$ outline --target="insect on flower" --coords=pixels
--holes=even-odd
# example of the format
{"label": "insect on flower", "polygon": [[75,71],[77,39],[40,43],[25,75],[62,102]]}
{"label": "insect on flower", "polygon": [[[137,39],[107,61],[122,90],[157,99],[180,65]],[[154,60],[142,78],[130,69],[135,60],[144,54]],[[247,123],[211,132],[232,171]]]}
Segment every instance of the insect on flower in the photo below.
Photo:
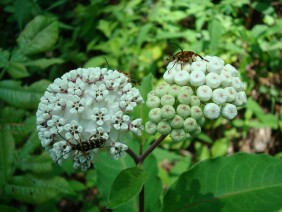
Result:
{"label": "insect on flower", "polygon": [[184,65],[187,63],[191,63],[196,61],[196,58],[197,56],[201,58],[201,59],[206,61],[209,62],[209,61],[203,58],[203,57],[196,53],[191,51],[183,51],[183,49],[178,45],[174,43],[168,43],[176,46],[182,51],[175,53],[177,54],[172,55],[173,62],[174,61],[175,61],[172,68],[170,70],[173,68],[176,63],[181,63],[181,69],[183,69]]}
{"label": "insect on flower", "polygon": [[71,143],[66,139],[58,132],[58,134],[63,140],[67,142],[67,144],[71,146],[71,149],[58,158],[56,162],[58,163],[59,160],[64,156],[71,152],[76,150],[81,152],[86,155],[88,151],[98,148],[102,148],[105,144],[106,143],[106,139],[102,138],[95,138],[96,135],[92,135],[89,139],[85,141],[81,141],[81,137],[79,141],[77,139],[77,144],[73,144]]}

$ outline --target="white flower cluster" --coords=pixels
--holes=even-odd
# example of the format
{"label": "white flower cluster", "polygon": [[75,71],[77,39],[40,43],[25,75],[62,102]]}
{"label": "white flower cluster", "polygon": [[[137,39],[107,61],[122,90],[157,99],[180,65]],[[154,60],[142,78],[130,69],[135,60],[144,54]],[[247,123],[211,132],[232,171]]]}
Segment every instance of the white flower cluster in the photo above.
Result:
{"label": "white flower cluster", "polygon": [[140,119],[131,120],[130,113],[137,104],[143,103],[143,100],[138,90],[132,86],[127,76],[115,70],[108,70],[105,68],[80,68],[71,71],[56,79],[47,89],[40,101],[37,113],[37,128],[42,145],[45,149],[49,150],[50,154],[54,161],[61,165],[65,159],[71,158],[74,162],[74,167],[83,170],[89,169],[95,154],[101,148],[107,149],[112,154],[114,159],[125,156],[126,145],[122,143],[124,136],[130,131],[140,136],[143,129]]}
{"label": "white flower cluster", "polygon": [[162,134],[170,134],[174,141],[181,141],[190,136],[201,131],[201,126],[205,123],[205,118],[212,119],[216,119],[221,115],[223,118],[231,120],[237,116],[237,107],[246,104],[247,98],[244,89],[244,85],[238,76],[238,72],[231,64],[224,64],[223,60],[215,56],[206,56],[205,60],[201,60],[198,56],[197,60],[190,63],[183,63],[175,61],[170,62],[167,67],[167,70],[163,76],[166,83],[162,84],[148,94],[147,105],[150,109],[149,117],[150,121],[146,122],[145,129],[148,134],[154,134],[158,132]]}

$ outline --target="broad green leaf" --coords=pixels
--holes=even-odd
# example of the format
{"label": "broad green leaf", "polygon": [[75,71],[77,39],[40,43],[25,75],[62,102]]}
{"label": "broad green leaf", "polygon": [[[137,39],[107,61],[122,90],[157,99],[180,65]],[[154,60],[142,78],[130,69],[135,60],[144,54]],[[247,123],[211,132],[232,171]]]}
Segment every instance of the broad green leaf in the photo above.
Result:
{"label": "broad green leaf", "polygon": [[122,170],[115,179],[111,188],[108,205],[109,208],[115,208],[127,202],[133,198],[141,191],[142,187],[144,184],[146,179],[146,175],[143,169],[142,169],[138,167],[132,167],[134,168],[130,168]]}
{"label": "broad green leaf", "polygon": [[7,68],[7,71],[11,77],[16,79],[25,77],[29,76],[29,74],[26,68],[23,64],[15,62],[9,62],[9,64]]}
{"label": "broad green leaf", "polygon": [[135,166],[134,162],[128,155],[124,158],[120,158],[119,160],[113,160],[109,155],[105,154],[100,154],[97,163],[95,163],[95,165],[97,172],[97,186],[104,201],[108,201],[111,185],[112,185],[116,177],[119,173],[122,170],[130,167],[134,167]]}
{"label": "broad green leaf", "polygon": [[161,197],[163,192],[162,187],[161,179],[158,175],[158,166],[157,161],[154,155],[150,155],[145,159],[144,166],[144,170],[146,170],[147,178],[146,176],[146,181],[144,185],[145,197],[145,211],[148,212],[156,212],[160,211],[161,207]]}
{"label": "broad green leaf", "polygon": [[24,144],[23,147],[18,150],[18,155],[19,159],[23,159],[27,157],[28,157],[29,154],[33,153],[35,149],[36,149],[40,146],[41,146],[37,132],[35,130],[35,132],[30,135],[30,136]]}
{"label": "broad green leaf", "polygon": [[1,129],[0,134],[0,195],[2,192],[2,186],[8,181],[12,171],[13,167],[12,168],[12,163],[14,159],[15,142],[13,137],[8,128],[6,127],[5,127]]}
{"label": "broad green leaf", "polygon": [[56,197],[61,194],[73,194],[73,191],[66,180],[61,177],[56,177],[48,179],[41,179],[37,177],[30,175],[26,175],[24,176],[16,176],[12,177],[8,184],[5,186],[5,190],[6,194],[12,195],[16,199],[22,202],[38,204],[45,202]]}
{"label": "broad green leaf", "polygon": [[27,55],[32,54],[43,52],[49,50],[53,47],[56,42],[58,38],[59,29],[58,28],[58,22],[53,18],[42,16],[36,16],[35,18],[28,23],[23,31],[22,31],[17,40],[19,46],[22,53]]}
{"label": "broad green leaf", "polygon": [[230,156],[207,160],[196,165],[191,169],[181,175],[177,181],[168,191],[164,199],[164,204],[163,211],[247,211],[276,211],[282,208],[281,195],[282,197],[282,163],[281,159],[276,158],[266,155],[253,155],[244,153],[240,153]]}
{"label": "broad green leaf", "polygon": [[7,80],[5,81],[1,81],[0,84],[0,99],[5,102],[13,106],[20,108],[29,109],[33,109],[37,108],[40,99],[43,94],[42,89],[38,90],[37,86],[23,87],[21,86],[19,81]]}
{"label": "broad green leaf", "polygon": [[212,52],[216,52],[219,46],[221,36],[223,28],[219,20],[215,18],[209,23],[208,29],[210,36],[210,51]]}
{"label": "broad green leaf", "polygon": [[25,62],[25,65],[28,66],[38,67],[39,68],[44,69],[52,65],[58,64],[62,64],[64,61],[63,59],[59,58],[51,58],[47,59],[43,58],[43,59],[34,60],[27,62]]}

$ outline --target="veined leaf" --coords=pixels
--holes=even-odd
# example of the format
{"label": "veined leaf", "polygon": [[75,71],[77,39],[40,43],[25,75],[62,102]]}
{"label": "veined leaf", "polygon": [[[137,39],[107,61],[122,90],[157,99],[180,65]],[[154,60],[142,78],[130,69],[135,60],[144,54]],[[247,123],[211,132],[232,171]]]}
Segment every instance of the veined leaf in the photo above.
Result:
{"label": "veined leaf", "polygon": [[[0,84],[0,99],[5,102],[13,106],[15,106],[19,108],[29,109],[33,109],[37,108],[40,99],[43,94],[42,88],[40,88],[37,86],[32,85],[29,87],[23,87],[21,86],[19,81],[7,80],[5,81],[1,81]],[[40,81],[35,84],[38,85],[41,81]]]}
{"label": "veined leaf", "polygon": [[10,181],[5,187],[5,192],[10,195],[11,195],[16,199],[20,201],[29,203],[38,204],[45,202],[56,197],[61,194],[73,194],[73,190],[70,187],[68,183],[65,179],[60,177],[56,177],[49,179],[41,179],[31,175],[27,175],[23,176],[14,176]]}
{"label": "veined leaf", "polygon": [[141,191],[142,187],[144,184],[146,179],[146,175],[143,169],[142,169],[138,167],[132,167],[134,168],[130,168],[122,170],[118,175],[115,180],[111,188],[109,199],[108,207],[111,208],[115,208],[127,202],[133,198]]}
{"label": "veined leaf", "polygon": [[27,24],[25,28],[19,36],[17,40],[18,43],[21,51],[25,54],[27,55],[32,54],[43,52],[49,50],[53,47],[56,42],[58,38],[58,33],[59,29],[58,26],[58,22],[53,18],[41,16],[37,16]]}
{"label": "veined leaf", "polygon": [[20,159],[24,159],[25,158],[30,154],[38,147],[40,146],[40,143],[37,132],[32,133],[31,135],[25,143],[23,147],[22,148],[18,150],[18,156]]}
{"label": "veined leaf", "polygon": [[43,69],[44,69],[52,65],[59,64],[63,63],[64,61],[63,59],[59,58],[48,58],[50,59],[42,58],[44,59],[33,60],[25,63],[26,66],[30,66],[37,67]]}
{"label": "veined leaf", "polygon": [[226,157],[222,157],[205,161],[200,163],[181,175],[176,182],[168,191],[164,199],[164,206],[163,211],[250,211],[276,211],[282,208],[281,195],[282,197],[282,163],[281,159],[276,158],[266,155],[254,155],[242,153]]}
{"label": "veined leaf", "polygon": [[7,182],[9,177],[11,174],[12,169],[11,162],[12,164],[14,158],[13,155],[15,148],[15,142],[13,137],[8,128],[2,128],[0,132],[0,193],[2,193],[2,189],[3,185]]}
{"label": "veined leaf", "polygon": [[47,172],[52,170],[52,165],[53,163],[48,153],[46,152],[45,152],[38,156],[30,155],[17,161],[16,164],[17,167],[22,170],[25,171],[29,170],[35,173],[42,173]]}
{"label": "veined leaf", "polygon": [[26,68],[23,64],[15,62],[9,62],[9,64],[7,68],[7,71],[12,78],[16,78],[16,79],[25,77],[29,76],[29,74]]}

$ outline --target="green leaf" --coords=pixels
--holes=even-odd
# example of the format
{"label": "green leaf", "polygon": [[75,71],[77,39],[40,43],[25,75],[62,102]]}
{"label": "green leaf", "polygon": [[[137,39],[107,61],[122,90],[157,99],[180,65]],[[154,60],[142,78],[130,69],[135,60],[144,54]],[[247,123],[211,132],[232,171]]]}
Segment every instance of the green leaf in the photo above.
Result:
{"label": "green leaf", "polygon": [[15,62],[9,62],[9,64],[7,68],[7,71],[12,78],[16,78],[16,79],[25,77],[29,76],[29,74],[26,68],[23,64]]}
{"label": "green leaf", "polygon": [[17,40],[18,43],[21,51],[26,55],[44,52],[51,49],[57,41],[59,29],[58,28],[58,22],[53,18],[42,16],[37,16],[27,24],[25,28],[19,36]]}
{"label": "green leaf", "polygon": [[214,18],[209,24],[208,26],[208,30],[210,35],[210,51],[212,52],[216,52],[219,46],[221,36],[223,27],[218,19]]}
{"label": "green leaf", "polygon": [[6,194],[10,194],[16,199],[22,202],[37,204],[40,204],[56,197],[61,194],[72,194],[74,193],[68,183],[64,178],[60,177],[56,177],[48,179],[41,179],[37,177],[30,175],[26,175],[24,176],[14,176],[5,187]]}
{"label": "green leaf", "polygon": [[10,206],[4,205],[0,205],[0,211],[11,212],[19,212],[22,211],[18,208],[8,207]]}
{"label": "green leaf", "polygon": [[282,163],[281,159],[276,158],[265,155],[253,155],[244,153],[240,153],[227,157],[223,157],[207,160],[200,163],[181,175],[178,180],[168,191],[164,199],[164,204],[163,211],[247,211],[276,211],[282,208],[281,198],[282,194]]}
{"label": "green leaf", "polygon": [[163,193],[162,184],[160,177],[158,175],[158,164],[156,159],[153,155],[149,155],[151,156],[147,157],[144,163],[144,170],[146,170],[147,178],[146,176],[146,181],[144,186],[145,194],[145,211],[150,212],[156,212],[160,211],[162,205],[161,204],[161,197]]}
{"label": "green leaf", "polygon": [[30,135],[30,136],[24,144],[24,146],[18,150],[18,156],[20,159],[24,159],[24,158],[28,157],[28,155],[34,152],[34,150],[40,146],[41,146],[40,140],[39,140],[37,132],[35,132]]}
{"label": "green leaf", "polygon": [[43,58],[44,59],[33,60],[25,63],[26,66],[39,67],[37,68],[44,69],[52,65],[58,64],[62,64],[64,61],[63,59],[59,58],[51,58],[47,59]]}
{"label": "green leaf", "polygon": [[213,145],[212,144],[211,153],[212,157],[216,157],[226,155],[227,153],[228,148],[229,146],[229,142],[227,138],[225,138],[215,141]]}
{"label": "green leaf", "polygon": [[12,168],[12,163],[14,159],[13,155],[15,148],[15,143],[14,139],[12,135],[7,127],[3,128],[2,128],[0,132],[0,193],[2,193],[2,189],[4,184],[7,182],[11,174],[13,167]]}
{"label": "green leaf", "polygon": [[134,168],[129,168],[121,171],[116,178],[111,188],[108,205],[109,208],[115,208],[127,202],[137,195],[141,190],[144,183],[146,179],[146,175],[143,169],[142,169],[138,167],[132,167]]}
{"label": "green leaf", "polygon": [[20,169],[24,171],[28,171],[27,170],[31,171],[35,173],[42,173],[47,172],[52,170],[52,166],[53,162],[50,157],[50,155],[46,152],[44,152],[44,153],[38,156],[30,155],[16,162],[16,166]]}
{"label": "green leaf", "polygon": [[121,158],[118,160],[112,160],[108,155],[104,154],[100,154],[99,157],[99,162],[95,164],[97,172],[97,185],[99,190],[103,196],[104,197],[108,198],[109,196],[111,186],[113,183],[117,175],[119,174],[120,170],[122,170],[130,167],[134,167],[135,165],[133,161],[130,157],[126,156],[125,158]]}
{"label": "green leaf", "polygon": [[39,88],[35,85],[37,85],[41,82],[42,84],[42,81],[37,82],[36,84],[32,85],[29,87],[21,87],[20,82],[11,80],[7,80],[5,81],[1,81],[0,84],[0,99],[5,102],[11,105],[19,108],[30,109],[34,109],[38,107],[38,104],[40,99],[43,94],[42,88]]}

